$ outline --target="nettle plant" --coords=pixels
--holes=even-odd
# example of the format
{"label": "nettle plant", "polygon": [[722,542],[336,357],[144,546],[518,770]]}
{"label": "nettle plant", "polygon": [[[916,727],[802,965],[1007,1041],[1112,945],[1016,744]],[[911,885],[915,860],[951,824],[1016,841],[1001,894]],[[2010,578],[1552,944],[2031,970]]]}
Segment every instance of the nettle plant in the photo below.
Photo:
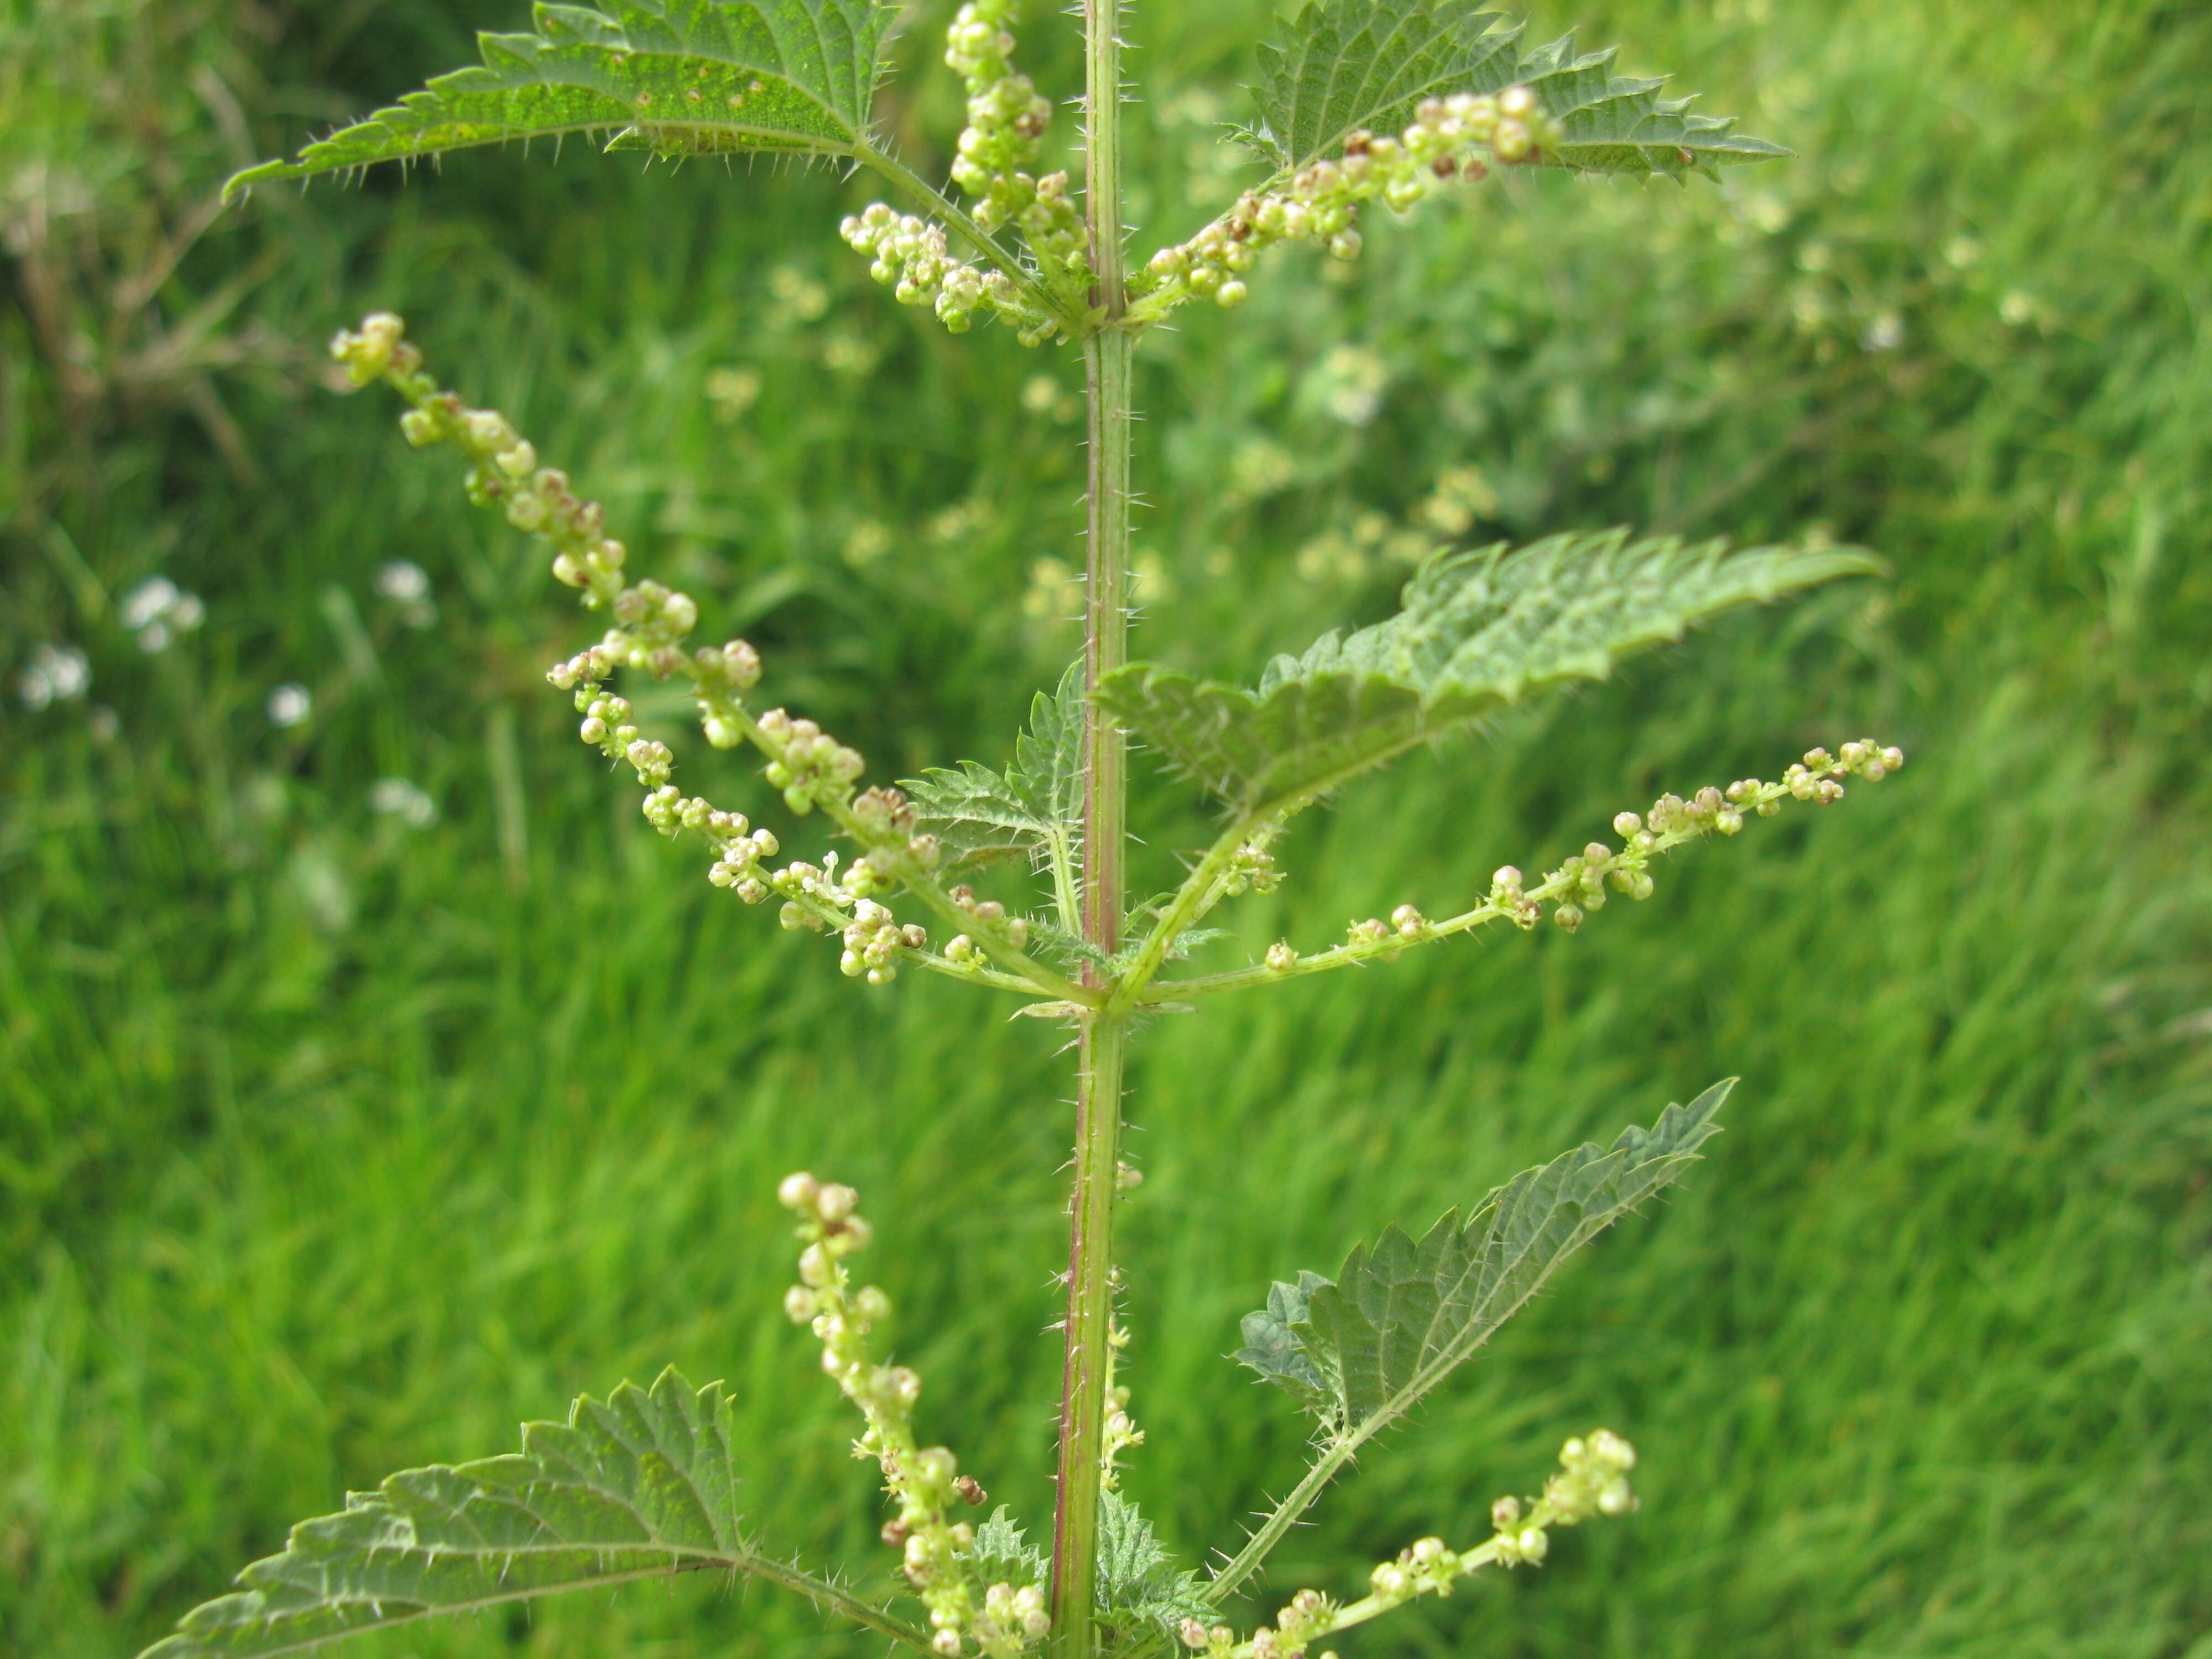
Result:
{"label": "nettle plant", "polygon": [[[1307,240],[1352,260],[1373,204],[1401,214],[1511,166],[1677,179],[1782,154],[1562,41],[1538,48],[1462,0],[1312,0],[1261,53],[1256,119],[1235,135],[1262,176],[1220,216],[1133,265],[1124,251],[1120,20],[1110,0],[1085,0],[1083,181],[1033,173],[1054,106],[1012,63],[1015,0],[968,0],[951,25],[945,59],[967,82],[969,120],[943,193],[885,149],[871,118],[892,9],[862,0],[619,0],[605,11],[541,3],[531,33],[483,37],[483,62],[240,182],[307,176],[512,139],[580,135],[661,156],[817,157],[885,178],[913,210],[872,204],[842,226],[879,280],[958,332],[981,315],[1082,353],[1089,405],[1085,649],[998,769],[973,761],[904,784],[869,783],[860,753],[758,693],[769,672],[745,641],[695,647],[696,603],[632,569],[601,514],[498,412],[471,408],[430,376],[396,316],[377,315],[334,343],[354,382],[396,391],[410,442],[459,451],[471,499],[551,546],[553,571],[608,628],[548,678],[574,697],[586,744],[634,770],[654,827],[705,844],[712,884],[836,944],[844,972],[879,988],[916,969],[1027,1000],[1023,1011],[1073,1028],[1079,1062],[1055,1510],[1039,1544],[917,1422],[921,1381],[880,1346],[887,1297],[854,1276],[872,1234],[852,1188],[798,1173],[781,1185],[801,1247],[784,1311],[821,1340],[821,1365],[862,1418],[855,1453],[879,1463],[892,1512],[881,1532],[920,1613],[856,1586],[888,1575],[812,1570],[747,1528],[743,1495],[753,1472],[726,1391],[666,1375],[526,1429],[519,1454],[403,1473],[314,1521],[153,1650],[163,1659],[286,1653],[416,1618],[694,1570],[762,1578],[892,1643],[937,1656],[1154,1656],[1179,1644],[1214,1659],[1285,1659],[1483,1568],[1542,1563],[1552,1529],[1633,1509],[1631,1445],[1606,1430],[1569,1439],[1538,1494],[1497,1498],[1488,1538],[1416,1540],[1346,1595],[1304,1588],[1256,1630],[1238,1630],[1223,1609],[1352,1458],[1471,1357],[1571,1255],[1693,1163],[1730,1085],[1519,1176],[1415,1239],[1393,1228],[1352,1249],[1335,1273],[1275,1284],[1235,1356],[1312,1415],[1314,1461],[1297,1486],[1206,1574],[1176,1565],[1121,1487],[1121,1461],[1142,1442],[1117,1360],[1115,1203],[1137,1175],[1120,1157],[1128,1044],[1150,1018],[1294,979],[1394,959],[1495,924],[1576,929],[1614,895],[1647,898],[1661,855],[1898,769],[1903,756],[1869,740],[1812,750],[1780,776],[1667,794],[1539,878],[1500,867],[1487,890],[1435,919],[1409,902],[1322,946],[1277,943],[1256,963],[1201,973],[1183,965],[1218,905],[1279,884],[1278,844],[1298,813],[1409,750],[1437,744],[1723,611],[1875,568],[1851,550],[1685,544],[1613,531],[1436,555],[1414,574],[1396,616],[1275,659],[1252,686],[1200,679],[1129,658],[1131,358],[1147,331],[1186,304],[1238,305],[1270,244]],[[688,684],[710,747],[752,751],[798,823],[842,844],[780,864],[787,836],[678,786],[670,748],[642,733],[617,675]],[[1126,809],[1133,741],[1215,799],[1221,827],[1169,893],[1131,902]],[[980,897],[965,876],[1009,854],[1026,855],[1036,879],[1010,900]]]}

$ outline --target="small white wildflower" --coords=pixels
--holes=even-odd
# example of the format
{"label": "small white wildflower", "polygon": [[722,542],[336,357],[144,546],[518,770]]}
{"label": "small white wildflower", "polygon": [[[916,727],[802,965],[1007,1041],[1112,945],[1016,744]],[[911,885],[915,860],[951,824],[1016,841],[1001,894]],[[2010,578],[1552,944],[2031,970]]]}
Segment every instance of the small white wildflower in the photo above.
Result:
{"label": "small white wildflower", "polygon": [[380,595],[403,604],[421,602],[430,595],[430,584],[428,575],[420,566],[410,561],[398,560],[386,562],[378,568],[374,580],[374,590]]}
{"label": "small white wildflower", "polygon": [[426,828],[435,821],[438,810],[429,795],[410,780],[398,777],[386,777],[377,781],[371,790],[371,808],[380,815],[397,817],[411,828]]}
{"label": "small white wildflower", "polygon": [[287,683],[275,687],[266,702],[267,716],[272,724],[281,728],[294,728],[306,722],[313,713],[313,696],[304,685],[295,683]]}
{"label": "small white wildflower", "polygon": [[55,702],[82,696],[88,689],[91,678],[85,653],[73,647],[41,644],[32,652],[30,661],[18,678],[18,692],[27,708],[37,712]]}
{"label": "small white wildflower", "polygon": [[167,617],[182,595],[174,584],[165,576],[155,575],[142,581],[125,596],[118,606],[118,619],[125,629],[137,633]]}

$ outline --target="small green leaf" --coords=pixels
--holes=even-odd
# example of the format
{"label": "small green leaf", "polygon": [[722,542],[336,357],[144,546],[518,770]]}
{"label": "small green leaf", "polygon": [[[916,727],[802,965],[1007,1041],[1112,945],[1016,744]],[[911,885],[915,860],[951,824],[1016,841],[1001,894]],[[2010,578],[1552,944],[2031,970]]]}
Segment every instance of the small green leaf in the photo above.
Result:
{"label": "small green leaf", "polygon": [[1083,664],[1068,667],[1054,693],[1036,695],[1028,727],[1017,739],[1013,764],[1003,775],[972,760],[903,782],[921,828],[933,833],[957,859],[980,863],[1021,851],[1053,872],[1066,926],[1073,926],[1073,897],[1080,883],[1082,824]]}
{"label": "small green leaf", "polygon": [[532,32],[478,36],[483,64],[441,76],[398,104],[305,148],[296,161],[264,163],[232,179],[227,195],[267,179],[301,178],[499,143],[590,133],[611,139],[608,148],[646,148],[668,155],[769,154],[854,156],[866,150],[880,44],[896,9],[872,0],[616,0],[604,10],[547,3],[534,7]]}
{"label": "small green leaf", "polygon": [[1233,1357],[1288,1392],[1304,1408],[1325,1415],[1332,1400],[1327,1386],[1299,1345],[1292,1328],[1307,1322],[1311,1294],[1331,1282],[1315,1273],[1302,1271],[1296,1285],[1278,1282],[1271,1287],[1266,1309],[1243,1316],[1241,1328],[1245,1346]]}
{"label": "small green leaf", "polygon": [[1202,1598],[1203,1581],[1194,1571],[1178,1567],[1136,1507],[1116,1492],[1102,1491],[1098,1514],[1097,1601],[1101,1618],[1124,1637],[1174,1631],[1185,1618],[1206,1616],[1209,1604]]}
{"label": "small green leaf", "polygon": [[988,1519],[975,1528],[975,1541],[965,1557],[977,1581],[987,1588],[1003,1582],[1017,1589],[1045,1583],[1049,1565],[1042,1553],[1026,1543],[1023,1528],[1012,1523],[1007,1506],[999,1505]]}
{"label": "small green leaf", "polygon": [[1393,133],[1409,124],[1420,100],[1462,91],[1491,94],[1516,83],[1529,85],[1564,137],[1540,155],[1544,164],[1587,172],[1680,177],[1689,171],[1713,174],[1719,166],[1788,155],[1767,141],[1733,135],[1734,119],[1688,114],[1689,99],[1662,100],[1662,81],[1614,78],[1607,74],[1617,49],[1577,56],[1571,36],[1523,53],[1521,25],[1498,27],[1498,15],[1466,0],[1309,0],[1282,44],[1260,46],[1259,125],[1247,137],[1279,170],[1292,172],[1340,151],[1346,136],[1358,128]]}
{"label": "small green leaf", "polygon": [[1755,548],[1731,553],[1718,541],[1687,547],[1675,538],[1636,540],[1620,531],[1553,537],[1513,553],[1504,545],[1433,556],[1407,585],[1401,613],[1369,629],[1325,636],[1301,658],[1279,657],[1251,690],[1139,663],[1117,671],[1101,685],[1098,700],[1133,732],[1252,821],[1295,811],[1322,793],[1415,748],[1463,732],[1498,710],[1571,680],[1603,678],[1628,653],[1681,637],[1692,624],[1731,609],[1881,567],[1856,550]]}
{"label": "small green leaf", "polygon": [[1237,1357],[1282,1386],[1340,1435],[1364,1437],[1399,1417],[1478,1349],[1543,1286],[1558,1267],[1609,1224],[1685,1173],[1718,1126],[1715,1118],[1734,1085],[1730,1079],[1707,1090],[1687,1106],[1670,1105],[1650,1131],[1631,1127],[1607,1150],[1590,1143],[1521,1175],[1490,1194],[1464,1219],[1449,1212],[1417,1243],[1395,1226],[1351,1252],[1334,1282],[1303,1273],[1297,1286],[1277,1285],[1267,1311],[1246,1317],[1247,1350]]}
{"label": "small green leaf", "polygon": [[297,1524],[283,1553],[249,1565],[239,1578],[245,1589],[196,1607],[143,1659],[234,1659],[287,1654],[437,1613],[467,1611],[702,1567],[752,1573],[801,1590],[883,1632],[926,1649],[927,1638],[879,1610],[762,1554],[741,1528],[732,1401],[719,1384],[696,1390],[670,1370],[647,1391],[625,1382],[604,1401],[578,1399],[566,1423],[526,1425],[520,1454],[394,1474],[374,1492],[350,1494],[344,1511]]}

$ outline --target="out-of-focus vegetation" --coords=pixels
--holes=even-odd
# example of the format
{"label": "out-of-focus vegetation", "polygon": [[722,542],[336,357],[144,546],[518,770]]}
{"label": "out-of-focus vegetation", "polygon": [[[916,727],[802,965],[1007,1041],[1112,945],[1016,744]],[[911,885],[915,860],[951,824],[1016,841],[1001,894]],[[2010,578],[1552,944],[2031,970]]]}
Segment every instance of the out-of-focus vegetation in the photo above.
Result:
{"label": "out-of-focus vegetation", "polygon": [[[1301,1431],[1221,1357],[1271,1278],[1741,1072],[1732,1131],[1682,1196],[1607,1241],[1425,1420],[1332,1495],[1273,1583],[1344,1588],[1349,1565],[1430,1531],[1474,1537],[1492,1493],[1547,1462],[1559,1436],[1604,1419],[1645,1453],[1638,1521],[1358,1638],[1358,1651],[2201,1659],[2212,1651],[2212,21],[2199,6],[1625,0],[1535,21],[1629,43],[1625,68],[1680,70],[1801,156],[1721,188],[1507,180],[1370,238],[1355,270],[1285,259],[1237,315],[1194,317],[1154,343],[1140,526],[1146,651],[1227,672],[1380,611],[1409,560],[1436,540],[1615,523],[1749,537],[1820,531],[1884,552],[1897,579],[1717,631],[1596,691],[1352,796],[1286,850],[1293,879],[1250,902],[1242,943],[1329,937],[1405,898],[1436,911],[1660,789],[1771,769],[1809,743],[1863,732],[1905,743],[1912,767],[1845,813],[1759,827],[1578,936],[1498,937],[1164,1024],[1146,1036],[1133,1109],[1146,1182],[1129,1212],[1137,1412],[1128,1486],[1186,1542],[1218,1539],[1297,1466]],[[651,834],[538,678],[585,626],[519,545],[404,455],[387,410],[330,397],[317,344],[374,307],[403,309],[455,379],[518,416],[661,569],[769,652],[780,691],[851,732],[884,771],[999,755],[1073,647],[1077,380],[1069,362],[898,312],[836,241],[834,178],[470,156],[410,186],[264,193],[219,216],[214,191],[237,165],[460,62],[506,0],[13,0],[0,16],[0,1647],[11,1654],[117,1655],[155,1635],[292,1520],[396,1468],[508,1447],[515,1420],[672,1360],[750,1401],[761,1528],[791,1547],[872,1559],[866,1469],[777,1311],[786,1249],[769,1188],[802,1164],[856,1182],[896,1248],[882,1263],[927,1418],[1003,1499],[1048,1501],[1056,1182],[1070,1127],[1053,1036],[951,987],[862,994]],[[1239,113],[1258,5],[1137,7],[1140,222],[1183,228],[1233,191],[1215,126]],[[857,1650],[802,1609],[707,1583],[369,1644],[384,1655],[647,1656]],[[957,125],[926,15],[890,119],[923,152]],[[1030,28],[1047,84],[1077,84],[1048,8]],[[1147,827],[1163,866],[1195,811],[1161,808]]]}

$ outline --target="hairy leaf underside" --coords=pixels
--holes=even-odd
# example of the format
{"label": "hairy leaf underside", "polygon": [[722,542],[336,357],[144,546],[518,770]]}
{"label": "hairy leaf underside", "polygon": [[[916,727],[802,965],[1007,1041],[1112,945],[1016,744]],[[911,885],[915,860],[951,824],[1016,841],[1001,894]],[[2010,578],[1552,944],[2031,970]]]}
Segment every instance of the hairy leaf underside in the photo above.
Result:
{"label": "hairy leaf underside", "polygon": [[1408,583],[1399,614],[1369,629],[1325,636],[1301,657],[1277,657],[1255,688],[1246,689],[1139,663],[1118,671],[1101,684],[1099,701],[1134,733],[1251,819],[1295,810],[1321,793],[1423,744],[1456,734],[1499,710],[1567,681],[1604,678],[1620,659],[1642,648],[1680,639],[1691,625],[1719,613],[1839,577],[1880,568],[1869,556],[1851,550],[1754,548],[1729,553],[1719,541],[1686,546],[1676,538],[1636,540],[1620,532],[1554,536],[1514,553],[1503,544],[1431,557]]}
{"label": "hairy leaf underside", "polygon": [[1718,1130],[1716,1116],[1734,1085],[1731,1079],[1710,1088],[1686,1106],[1670,1104],[1650,1130],[1630,1127],[1607,1149],[1591,1143],[1520,1175],[1493,1192],[1464,1218],[1449,1212],[1418,1243],[1395,1226],[1352,1250],[1334,1281],[1310,1273],[1273,1288],[1267,1308],[1245,1316],[1239,1358],[1341,1434],[1370,1432],[1399,1416],[1477,1351],[1504,1322],[1534,1297],[1560,1265],[1615,1220],[1678,1178],[1698,1158],[1698,1149]]}
{"label": "hairy leaf underside", "polygon": [[1733,133],[1734,119],[1690,114],[1690,99],[1662,99],[1664,80],[1617,77],[1609,73],[1617,49],[1577,55],[1572,35],[1524,52],[1522,26],[1498,27],[1498,16],[1467,0],[1311,0],[1291,24],[1287,40],[1260,46],[1259,124],[1246,136],[1276,167],[1290,172],[1340,152],[1346,136],[1358,128],[1394,133],[1409,124],[1420,100],[1462,91],[1494,93],[1516,83],[1530,86],[1563,137],[1540,156],[1543,163],[1584,172],[1674,177],[1789,154],[1771,143]]}
{"label": "hairy leaf underside", "polygon": [[268,163],[238,174],[227,188],[234,191],[265,179],[300,178],[510,141],[590,133],[611,139],[610,148],[643,148],[670,155],[854,155],[865,149],[883,36],[896,9],[872,0],[617,0],[604,10],[565,4],[537,4],[531,33],[480,34],[481,65],[444,75],[386,109],[305,148],[296,161]]}
{"label": "hairy leaf underside", "polygon": [[240,1576],[244,1589],[198,1607],[144,1659],[225,1659],[285,1654],[435,1613],[462,1612],[699,1567],[763,1573],[788,1583],[798,1576],[769,1562],[745,1536],[740,1520],[732,1401],[719,1385],[696,1390],[672,1370],[647,1390],[624,1383],[603,1402],[586,1396],[576,1401],[567,1423],[526,1425],[520,1454],[394,1474],[375,1492],[349,1495],[344,1511],[297,1524],[283,1553],[252,1565]]}

